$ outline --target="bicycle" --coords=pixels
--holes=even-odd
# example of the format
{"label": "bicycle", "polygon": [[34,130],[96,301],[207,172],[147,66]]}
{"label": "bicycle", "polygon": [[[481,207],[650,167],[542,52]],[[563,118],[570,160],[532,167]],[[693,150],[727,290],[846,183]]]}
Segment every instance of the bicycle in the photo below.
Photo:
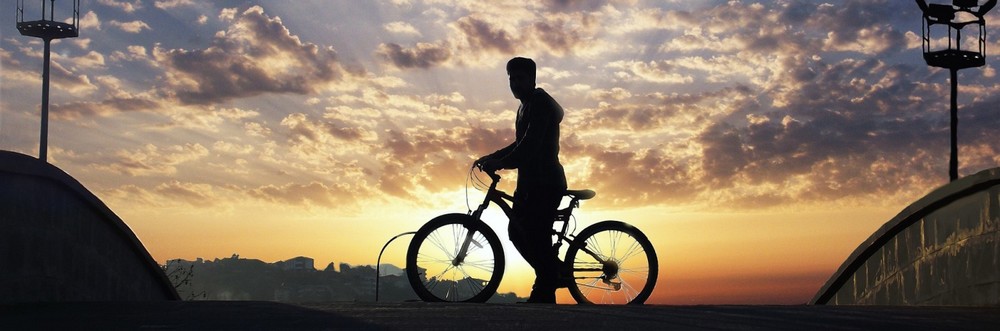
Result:
{"label": "bicycle", "polygon": [[[509,220],[511,218],[513,197],[496,188],[502,177],[494,173],[487,173],[492,180],[483,201],[476,210],[466,214],[454,213],[438,216],[423,225],[415,234],[408,247],[406,259],[406,275],[415,292],[422,300],[430,302],[485,302],[496,293],[504,272],[505,262],[502,244],[496,234],[481,218],[490,203],[497,204]],[[568,245],[561,267],[563,274],[572,275],[572,281],[565,282],[573,298],[580,304],[642,304],[648,299],[655,285],[658,273],[658,261],[652,244],[640,230],[624,222],[610,220],[599,222],[585,228],[577,236],[568,231],[573,216],[572,212],[584,201],[594,197],[596,192],[589,190],[567,190],[564,195],[570,199],[568,206],[557,211],[552,233],[556,238],[552,247],[558,252],[564,243]],[[474,165],[468,176],[485,185],[474,173]]]}

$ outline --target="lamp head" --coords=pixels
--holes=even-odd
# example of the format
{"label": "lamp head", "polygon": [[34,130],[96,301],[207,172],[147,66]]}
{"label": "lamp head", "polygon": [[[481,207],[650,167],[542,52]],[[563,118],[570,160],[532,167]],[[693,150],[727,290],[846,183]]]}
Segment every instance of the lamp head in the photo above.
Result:
{"label": "lamp head", "polygon": [[963,9],[970,9],[970,8],[979,6],[978,1],[979,0],[953,0],[953,5],[956,7]]}

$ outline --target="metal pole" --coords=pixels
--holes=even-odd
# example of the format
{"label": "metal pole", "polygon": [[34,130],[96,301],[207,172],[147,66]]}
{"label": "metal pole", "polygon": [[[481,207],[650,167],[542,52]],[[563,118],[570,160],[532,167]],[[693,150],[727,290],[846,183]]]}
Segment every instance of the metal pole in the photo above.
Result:
{"label": "metal pole", "polygon": [[950,180],[954,181],[958,179],[958,152],[957,135],[958,117],[957,94],[958,87],[957,76],[958,69],[950,69],[951,91],[950,127],[951,143],[951,153],[949,167],[949,172]]}
{"label": "metal pole", "polygon": [[50,65],[50,49],[51,39],[47,38],[44,38],[44,53],[42,85],[41,123],[40,135],[39,158],[42,162],[47,162],[47,144],[48,122],[49,87]]}
{"label": "metal pole", "polygon": [[415,234],[417,232],[405,232],[397,235],[391,238],[383,247],[378,256],[376,264],[376,273],[375,296],[375,301],[378,302],[379,300],[379,293],[380,271],[380,264],[381,257],[385,250],[389,245],[393,241],[402,236]]}

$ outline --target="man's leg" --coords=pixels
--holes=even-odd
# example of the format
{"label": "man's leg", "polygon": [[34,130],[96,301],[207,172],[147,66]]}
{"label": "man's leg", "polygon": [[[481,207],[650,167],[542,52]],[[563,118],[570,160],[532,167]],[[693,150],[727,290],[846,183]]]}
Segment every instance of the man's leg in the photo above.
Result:
{"label": "man's leg", "polygon": [[536,277],[531,297],[528,302],[555,303],[555,291],[557,286],[559,261],[556,252],[552,246],[552,229],[556,209],[561,199],[559,195],[535,195],[531,198],[515,202],[515,216],[509,226],[509,232],[512,242],[521,254],[534,270]]}

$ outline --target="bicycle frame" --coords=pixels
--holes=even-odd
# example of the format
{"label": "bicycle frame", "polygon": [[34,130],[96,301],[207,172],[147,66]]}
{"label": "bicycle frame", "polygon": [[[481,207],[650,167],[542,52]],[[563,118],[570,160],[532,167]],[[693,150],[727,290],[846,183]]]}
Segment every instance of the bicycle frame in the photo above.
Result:
{"label": "bicycle frame", "polygon": [[483,213],[487,208],[490,202],[497,204],[508,218],[511,219],[513,215],[512,206],[505,201],[506,200],[513,202],[513,197],[506,193],[498,190],[496,188],[502,178],[494,173],[489,173],[489,175],[493,181],[492,182],[483,201],[471,215],[475,219],[480,220]]}
{"label": "bicycle frame", "polygon": [[[503,211],[507,215],[508,219],[512,216],[512,207],[502,199],[513,201],[513,197],[503,192],[496,189],[501,177],[494,173],[488,174],[493,180],[488,190],[483,202],[479,206],[471,215],[475,220],[480,221],[483,213],[488,206],[490,202],[496,203]],[[468,254],[469,245],[475,242],[473,238],[475,231],[469,231],[458,253],[452,263],[455,266],[462,264],[465,258]]]}
{"label": "bicycle frame", "polygon": [[[502,176],[492,172],[476,172],[474,167],[469,172],[471,184],[485,193],[480,205],[464,214],[449,213],[436,217],[425,224],[417,231],[407,251],[407,278],[420,298],[429,302],[447,301],[486,302],[496,291],[502,278],[505,265],[504,244],[483,217],[490,204],[495,203],[509,219],[517,222],[514,197],[497,189]],[[565,287],[578,303],[643,303],[651,294],[656,282],[658,264],[654,248],[646,236],[636,228],[622,221],[606,220],[577,229],[573,211],[580,206],[582,201],[592,198],[597,194],[590,190],[566,190],[561,196],[564,200],[540,229],[534,235],[544,235],[552,241],[546,243],[560,259],[554,286]],[[487,184],[481,174],[487,174],[493,182]],[[445,288],[437,286],[445,283]]]}
{"label": "bicycle frame", "polygon": [[[561,228],[558,232],[553,228],[552,233],[558,238],[552,246],[557,251],[560,249],[564,241],[574,246],[579,246],[579,249],[593,257],[598,261],[604,261],[605,259],[588,248],[585,243],[577,243],[573,235],[567,235],[568,225],[574,209],[579,207],[579,198],[574,197],[570,202],[569,206],[563,209],[557,210],[555,221],[562,222]],[[497,190],[497,186],[501,180],[500,176],[494,173],[487,173],[492,180],[483,201],[471,215],[474,219],[481,221],[481,217],[483,213],[488,207],[491,202],[494,203],[502,210],[509,220],[513,218],[513,211],[511,205],[507,201],[513,202],[513,197],[505,192]],[[470,231],[454,261],[453,264],[457,265],[464,261],[464,259],[467,254],[469,246],[473,241],[473,231]],[[611,266],[606,262],[602,262],[601,268],[576,268],[576,270],[583,271],[603,271],[606,273],[617,273],[617,266]]]}

